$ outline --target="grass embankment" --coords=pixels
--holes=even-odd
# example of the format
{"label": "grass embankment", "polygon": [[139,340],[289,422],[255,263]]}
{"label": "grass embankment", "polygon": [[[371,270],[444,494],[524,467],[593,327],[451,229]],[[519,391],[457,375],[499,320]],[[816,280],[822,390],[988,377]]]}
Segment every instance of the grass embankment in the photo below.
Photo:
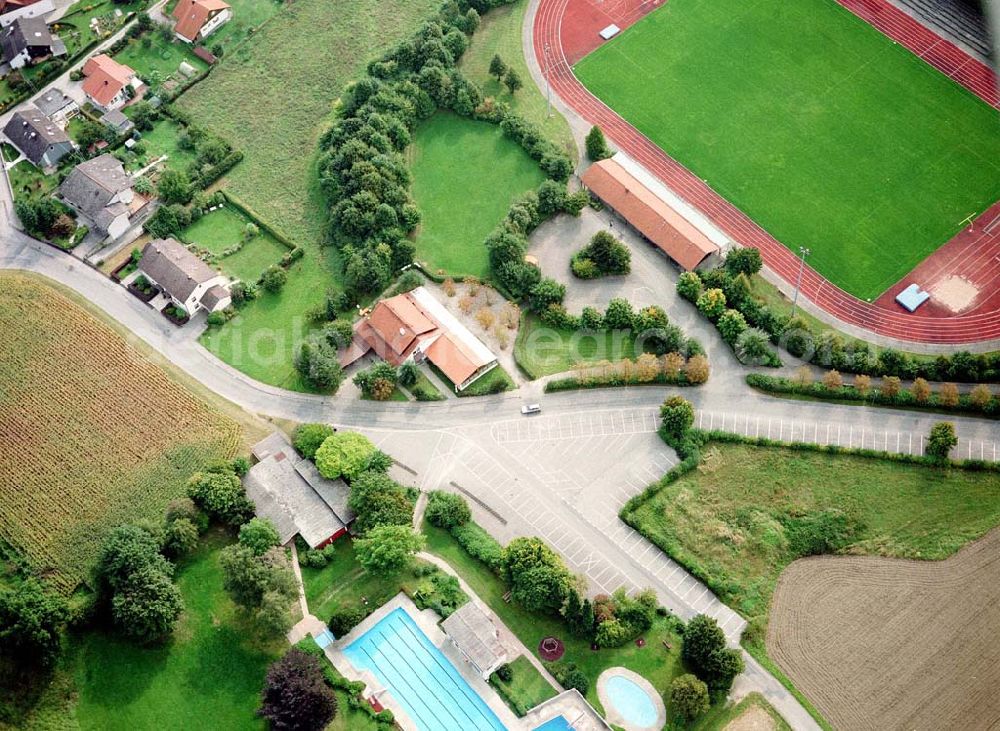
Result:
{"label": "grass embankment", "polygon": [[[534,83],[525,60],[522,41],[522,33],[528,0],[516,0],[516,2],[493,9],[484,16],[480,27],[473,36],[469,47],[460,61],[459,68],[468,78],[480,85],[484,93],[510,105],[513,110],[540,127],[545,136],[562,147],[575,160],[578,153],[568,121],[553,107],[548,111],[545,92]],[[494,54],[499,54],[507,66],[514,69],[525,85],[512,96],[504,84],[489,74],[489,66]]]}
{"label": "grass embankment", "polygon": [[[310,327],[303,316],[307,309],[322,302],[328,291],[341,286],[341,268],[334,249],[321,247],[325,209],[314,167],[317,140],[330,118],[330,109],[346,84],[361,74],[367,62],[415,29],[440,4],[438,0],[401,0],[390,5],[369,0],[345,4],[332,13],[327,0],[299,0],[287,5],[258,32],[223,59],[210,76],[183,95],[177,104],[193,115],[195,121],[243,151],[246,158],[224,179],[225,188],[305,251],[305,257],[290,268],[287,284],[279,295],[264,294],[225,326],[209,331],[201,341],[214,354],[253,378],[282,387],[307,390],[292,367],[293,352]],[[327,49],[324,53],[303,53],[303,38],[316,48]]]}
{"label": "grass embankment", "polygon": [[528,191],[536,189],[544,178],[542,171],[520,146],[505,136],[497,125],[467,119],[451,113],[441,112],[420,125],[416,130],[407,154],[413,178],[412,195],[423,216],[416,238],[416,258],[427,264],[430,271],[457,276],[473,275],[483,279],[489,275],[489,264],[484,239],[503,218],[515,198]]}
{"label": "grass embankment", "polygon": [[512,675],[511,680],[507,682],[500,679],[495,675],[491,677],[490,682],[514,713],[520,717],[524,716],[529,709],[555,696],[557,692],[545,679],[526,656],[521,655],[509,663]]}
{"label": "grass embankment", "polygon": [[593,364],[605,361],[616,361],[626,358],[635,358],[635,341],[630,332],[610,331],[591,333],[550,328],[544,325],[536,315],[528,313],[523,316],[514,347],[514,355],[517,363],[531,379],[536,379],[548,375],[570,371],[581,362]]}
{"label": "grass embankment", "polygon": [[[764,0],[760,2],[679,0],[663,6],[576,64],[575,74],[594,93],[796,253],[800,245],[811,248],[809,264],[842,288],[861,298],[875,298],[961,229],[968,215],[980,213],[1000,196],[1000,142],[994,109],[853,14],[829,0]],[[750,36],[756,41],[736,56],[730,52]],[[683,113],[678,115],[676,101],[683,98]]]}
{"label": "grass embankment", "polygon": [[[632,643],[620,648],[593,651],[587,640],[570,635],[561,619],[529,612],[514,602],[503,601],[507,588],[503,581],[480,562],[468,555],[449,533],[425,523],[424,530],[427,540],[427,550],[445,559],[455,570],[531,652],[536,652],[542,639],[549,636],[559,637],[565,643],[565,654],[560,662],[573,663],[591,680],[586,699],[600,711],[601,707],[596,692],[596,681],[601,672],[610,667],[623,666],[645,677],[661,692],[665,692],[673,678],[684,672],[680,660],[680,637],[672,631],[667,620],[658,618],[652,629],[644,635],[647,644],[641,648]],[[672,649],[667,650],[663,642],[669,643]]]}
{"label": "grass embankment", "polygon": [[179,563],[176,578],[186,607],[171,640],[162,646],[142,647],[107,634],[94,632],[73,641],[67,663],[72,669],[78,693],[75,715],[81,727],[106,729],[191,728],[204,724],[207,718],[215,728],[263,728],[264,724],[255,714],[266,669],[287,647],[284,637],[265,642],[253,627],[249,627],[223,589],[223,579],[217,553],[230,539],[222,531],[212,530],[193,555]]}
{"label": "grass embankment", "polygon": [[4,423],[4,452],[0,456],[0,539],[6,541],[55,587],[67,593],[84,581],[106,530],[125,521],[160,518],[168,501],[182,495],[189,475],[211,461],[232,456],[241,444],[241,426],[179,385],[112,329],[43,281],[19,274],[0,275],[0,328],[5,344],[0,354],[0,423]]}
{"label": "grass embankment", "polygon": [[[830,552],[832,545],[844,553],[916,559],[943,559],[1000,522],[1000,495],[995,473],[928,467],[880,459],[792,450],[787,448],[716,444],[703,449],[703,462],[696,470],[667,485],[627,515],[638,530],[705,581],[722,600],[753,621],[761,631],[766,625],[771,596],[781,571],[794,560],[813,552]],[[762,638],[759,631],[750,633],[749,643]]]}
{"label": "grass embankment", "polygon": [[243,240],[246,227],[252,221],[229,205],[220,209],[205,214],[183,232],[181,238],[220,257],[216,263],[228,274],[247,282],[254,282],[266,268],[279,262],[288,249],[262,229],[258,234],[244,244],[238,252],[222,257],[224,251],[239,244]]}

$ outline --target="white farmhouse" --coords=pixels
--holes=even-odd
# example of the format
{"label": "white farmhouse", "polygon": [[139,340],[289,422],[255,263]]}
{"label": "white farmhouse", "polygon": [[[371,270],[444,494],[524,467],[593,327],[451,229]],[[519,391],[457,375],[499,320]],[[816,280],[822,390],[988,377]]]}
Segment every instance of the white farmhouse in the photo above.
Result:
{"label": "white farmhouse", "polygon": [[151,240],[144,248],[137,269],[191,316],[202,309],[210,313],[224,309],[231,304],[231,296],[224,286],[228,278],[211,268],[179,242],[172,238]]}

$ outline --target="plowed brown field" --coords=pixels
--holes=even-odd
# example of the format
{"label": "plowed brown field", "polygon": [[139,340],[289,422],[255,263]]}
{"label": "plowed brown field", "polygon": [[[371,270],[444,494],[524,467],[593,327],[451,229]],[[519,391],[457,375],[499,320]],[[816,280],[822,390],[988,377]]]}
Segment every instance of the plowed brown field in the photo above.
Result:
{"label": "plowed brown field", "polygon": [[767,640],[768,653],[839,731],[949,730],[982,731],[1000,728],[1000,530],[995,530],[945,561],[927,562],[865,557],[818,557],[795,561],[782,574],[773,597]]}
{"label": "plowed brown field", "polygon": [[188,393],[109,328],[47,284],[20,275],[4,274],[0,276],[0,538],[26,557],[31,566],[60,590],[69,592],[84,579],[105,531],[117,523],[144,518],[159,518],[168,501],[183,494],[187,477],[209,461],[233,456],[240,442],[240,427]]}

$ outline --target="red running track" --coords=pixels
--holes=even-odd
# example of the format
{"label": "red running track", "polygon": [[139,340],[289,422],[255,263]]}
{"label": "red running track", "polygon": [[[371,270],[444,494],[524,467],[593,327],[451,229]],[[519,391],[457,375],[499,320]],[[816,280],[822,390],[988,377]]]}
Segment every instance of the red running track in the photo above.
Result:
{"label": "red running track", "polygon": [[[553,89],[566,104],[591,124],[599,125],[618,147],[637,160],[740,245],[759,248],[769,268],[788,282],[795,282],[800,262],[795,255],[690,171],[674,160],[588,91],[574,76],[563,42],[564,33],[572,43],[571,53],[579,59],[581,33],[572,31],[579,17],[590,27],[604,20],[587,0],[540,0],[532,29],[534,50],[539,64]],[[942,318],[893,310],[860,300],[837,287],[807,266],[802,277],[801,294],[830,314],[847,323],[884,336],[912,342],[947,344],[975,343],[1000,338],[1000,311],[979,312]],[[917,29],[930,32],[903,13],[899,18],[884,9],[893,7],[884,0],[837,0],[846,6],[857,5],[873,15],[880,15],[886,33],[912,33],[914,39],[925,38]],[[623,2],[616,5],[630,9],[627,17],[611,19],[623,28],[639,19],[645,12],[634,12],[637,2]],[[963,84],[958,72],[969,67],[967,55],[962,63],[957,63],[953,78]],[[647,12],[657,5],[638,2]]]}

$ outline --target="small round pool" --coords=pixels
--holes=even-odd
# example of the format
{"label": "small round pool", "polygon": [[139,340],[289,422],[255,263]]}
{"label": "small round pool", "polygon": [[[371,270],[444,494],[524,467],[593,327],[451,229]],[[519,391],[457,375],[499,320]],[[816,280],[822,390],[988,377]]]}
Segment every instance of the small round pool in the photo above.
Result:
{"label": "small round pool", "polygon": [[604,672],[598,681],[599,697],[607,712],[609,721],[632,731],[643,731],[647,729],[661,729],[666,720],[664,705],[654,688],[642,677],[624,668],[613,668]]}

